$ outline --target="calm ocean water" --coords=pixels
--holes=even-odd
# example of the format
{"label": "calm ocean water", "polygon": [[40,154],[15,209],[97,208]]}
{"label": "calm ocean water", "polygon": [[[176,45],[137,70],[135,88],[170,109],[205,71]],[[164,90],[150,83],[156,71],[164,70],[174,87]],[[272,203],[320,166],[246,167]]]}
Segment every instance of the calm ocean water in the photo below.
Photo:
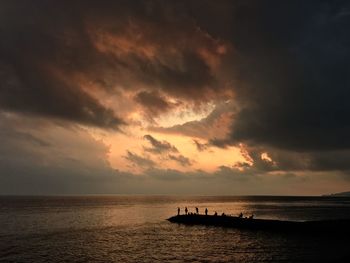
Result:
{"label": "calm ocean water", "polygon": [[350,218],[350,198],[302,197],[180,197],[158,196],[81,196],[77,197],[0,197],[0,262],[7,262],[209,262],[350,262],[350,238],[341,240],[326,237],[271,233],[200,226],[186,226],[169,223],[165,219],[175,214],[178,207],[184,208],[186,205],[192,212],[197,205],[202,213],[206,207],[210,213],[217,213],[237,214],[241,212],[248,214],[252,213],[258,218],[302,220],[341,218]]}

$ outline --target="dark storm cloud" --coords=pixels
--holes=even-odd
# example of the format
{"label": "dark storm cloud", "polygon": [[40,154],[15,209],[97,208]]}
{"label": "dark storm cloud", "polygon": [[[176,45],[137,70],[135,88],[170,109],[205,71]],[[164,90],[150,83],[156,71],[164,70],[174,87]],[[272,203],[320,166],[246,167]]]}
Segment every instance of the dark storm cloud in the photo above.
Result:
{"label": "dark storm cloud", "polygon": [[[57,2],[2,1],[0,33],[1,74],[0,107],[7,110],[61,118],[104,127],[118,127],[122,121],[116,113],[106,107],[82,88],[85,82],[78,84],[75,75],[104,89],[110,90],[118,84],[128,89],[134,89],[138,86],[154,87],[174,96],[195,100],[208,96],[208,92],[220,92],[233,88],[240,111],[235,117],[230,138],[231,143],[265,144],[293,150],[337,149],[350,147],[348,138],[350,105],[346,102],[349,95],[349,38],[348,29],[350,25],[349,4],[345,1],[250,1],[174,1],[170,2],[156,1],[61,1]],[[233,48],[233,52],[221,57],[220,41]],[[214,70],[217,59],[225,63]],[[141,99],[138,93],[139,102],[146,104],[145,98]],[[184,131],[187,127],[178,127]],[[232,87],[225,86],[230,82]]]}
{"label": "dark storm cloud", "polygon": [[89,125],[93,125],[110,128],[116,128],[124,122],[111,110],[105,107],[97,100],[81,89],[73,80],[69,79],[70,73],[75,73],[78,68],[89,67],[84,65],[90,63],[96,54],[81,28],[79,17],[75,12],[63,3],[53,2],[47,2],[35,3],[19,1],[2,1],[1,6],[1,22],[0,29],[1,37],[0,52],[1,56],[0,65],[1,82],[0,87],[0,108],[5,110],[40,115],[46,117],[65,119]]}
{"label": "dark storm cloud", "polygon": [[[312,171],[333,170],[348,171],[350,141],[349,136],[350,128],[350,105],[348,101],[350,94],[350,38],[348,32],[350,25],[350,5],[348,1],[253,1],[222,1],[218,3],[202,2],[201,9],[193,10],[193,15],[201,28],[214,37],[221,38],[231,42],[235,53],[234,57],[227,57],[226,67],[221,73],[232,80],[235,100],[239,108],[234,116],[229,135],[225,138],[215,138],[210,140],[210,144],[221,147],[243,143],[249,146],[249,151],[255,163],[254,169],[269,170],[307,170]],[[267,152],[276,163],[273,165],[260,157],[263,152]]]}
{"label": "dark storm cloud", "polygon": [[[217,67],[228,47],[226,42],[212,37],[200,29],[191,14],[192,7],[185,1],[174,1],[170,2],[158,1],[143,1],[127,2],[101,3],[99,9],[93,13],[96,20],[93,24],[95,28],[91,34],[94,43],[101,52],[113,58],[117,65],[113,75],[117,72],[118,76],[117,82],[130,90],[145,86],[150,89],[159,89],[172,96],[198,102],[216,97],[224,96],[225,88],[220,83]],[[115,13],[121,14],[116,18]],[[104,24],[100,26],[102,20]]]}
{"label": "dark storm cloud", "polygon": [[174,146],[169,143],[169,142],[162,140],[164,141],[160,141],[154,138],[153,136],[149,135],[145,135],[144,138],[145,139],[150,143],[151,147],[144,147],[144,150],[151,153],[157,154],[161,154],[170,152],[177,153],[178,151],[178,149]]}
{"label": "dark storm cloud", "polygon": [[[194,100],[206,97],[209,91],[220,89],[211,67],[209,58],[221,55],[217,52],[218,43],[199,30],[190,15],[189,8],[183,3],[155,1],[74,1],[44,1],[2,1],[0,5],[0,32],[1,36],[0,51],[0,72],[2,81],[0,88],[0,109],[69,120],[91,125],[115,128],[124,123],[119,116],[87,91],[92,87],[107,90],[112,93],[116,86],[123,89],[132,90],[139,87],[159,89],[174,96]],[[138,100],[141,104],[149,106],[150,95],[156,93],[139,93]],[[148,107],[151,111],[155,111],[156,107]],[[166,107],[166,101],[162,104],[157,106]]]}
{"label": "dark storm cloud", "polygon": [[[350,105],[348,101],[350,94],[350,38],[348,32],[350,25],[350,4],[346,1],[236,1],[231,9],[230,18],[232,25],[223,32],[216,32],[219,35],[230,39],[238,55],[234,60],[228,62],[235,85],[236,102],[240,104],[240,110],[233,122],[229,140],[222,140],[223,144],[230,143],[236,144],[242,142],[252,145],[263,145],[295,151],[310,151],[348,149],[350,145],[349,133],[350,121],[348,117],[350,113]],[[215,29],[201,20],[211,34],[215,35]]]}
{"label": "dark storm cloud", "polygon": [[[300,170],[335,169],[346,170],[350,145],[350,104],[347,100],[350,96],[350,3],[346,1],[282,1],[276,0],[194,1],[25,1],[8,0],[0,2],[0,110],[16,112],[68,120],[85,124],[111,128],[117,128],[124,122],[118,113],[107,107],[94,94],[94,89],[101,89],[110,94],[133,91],[139,104],[155,114],[169,108],[165,99],[158,94],[164,94],[198,103],[227,98],[228,94],[234,94],[235,108],[226,109],[205,119],[167,128],[155,127],[158,131],[182,134],[209,140],[211,144],[220,147],[243,143],[250,147],[250,153],[256,160],[256,166],[263,170],[278,169],[259,161],[259,154],[266,151],[281,169]],[[152,137],[147,139],[153,147],[145,149],[156,153],[165,151],[164,145]],[[213,137],[224,127],[228,120],[231,124],[229,134],[224,138]],[[225,114],[229,113],[215,128],[207,129]]]}
{"label": "dark storm cloud", "polygon": [[45,69],[27,65],[23,69],[20,74],[20,79],[11,80],[9,75],[6,75],[7,72],[2,72],[3,77],[0,89],[0,106],[2,110],[20,112],[27,114],[36,114],[46,117],[63,119],[89,125],[94,125],[106,128],[117,128],[124,123],[112,110],[105,107],[91,96],[73,85],[68,84],[51,76],[45,75]]}

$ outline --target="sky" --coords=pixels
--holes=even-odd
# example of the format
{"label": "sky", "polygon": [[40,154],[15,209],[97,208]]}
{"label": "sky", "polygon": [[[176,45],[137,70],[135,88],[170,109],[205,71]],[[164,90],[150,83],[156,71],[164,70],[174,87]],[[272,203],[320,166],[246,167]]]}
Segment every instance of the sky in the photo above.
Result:
{"label": "sky", "polygon": [[249,0],[109,1],[105,0],[43,1],[2,0],[0,4],[0,194],[43,195],[68,194],[175,194],[198,195],[319,195],[350,190],[350,34],[350,5],[349,1]]}

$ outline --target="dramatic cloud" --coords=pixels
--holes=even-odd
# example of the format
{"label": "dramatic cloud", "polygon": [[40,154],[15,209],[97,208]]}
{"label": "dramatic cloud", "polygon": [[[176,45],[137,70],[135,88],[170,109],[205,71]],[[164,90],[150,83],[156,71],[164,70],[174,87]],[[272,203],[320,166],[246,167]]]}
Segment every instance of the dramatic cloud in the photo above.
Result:
{"label": "dramatic cloud", "polygon": [[[221,93],[216,73],[222,57],[226,51],[225,43],[221,43],[200,30],[186,11],[181,18],[177,17],[183,7],[175,3],[166,4],[159,1],[116,2],[106,1],[99,2],[87,1],[78,1],[73,4],[69,1],[45,3],[14,1],[1,2],[1,19],[0,72],[2,80],[0,88],[0,108],[5,110],[56,118],[107,128],[116,128],[123,123],[117,112],[107,106],[96,94],[101,91],[113,94],[118,90],[124,92],[142,89],[135,98],[152,113],[158,114],[160,108],[167,107],[168,103],[153,91],[144,91],[144,89],[159,89],[173,96],[197,101],[214,97]],[[159,105],[151,106],[152,101]]]}
{"label": "dramatic cloud", "polygon": [[[27,114],[33,114],[51,118],[65,119],[71,121],[75,121],[83,124],[111,128],[117,128],[124,122],[112,110],[104,106],[95,98],[87,93],[78,83],[69,78],[78,71],[76,67],[83,67],[83,63],[89,64],[89,57],[97,53],[90,47],[76,21],[69,12],[59,12],[64,7],[57,3],[37,5],[29,2],[11,1],[6,1],[1,3],[1,29],[2,39],[0,47],[0,72],[2,80],[0,86],[0,109]],[[76,37],[75,41],[69,37]]]}
{"label": "dramatic cloud", "polygon": [[236,83],[235,88],[237,102],[241,107],[233,122],[229,142],[237,144],[243,142],[254,145],[268,145],[273,147],[295,151],[307,151],[348,149],[350,145],[347,134],[349,133],[349,122],[350,104],[345,99],[350,95],[348,85],[350,78],[348,73],[350,53],[349,38],[346,30],[350,25],[349,4],[344,2],[314,1],[307,2],[291,1],[284,2],[278,1],[248,1],[244,3],[238,0],[236,8],[231,17],[233,26],[230,32],[230,38],[239,54],[235,60],[230,62]]}
{"label": "dramatic cloud", "polygon": [[156,139],[150,135],[145,135],[144,138],[145,139],[150,143],[151,147],[144,147],[144,150],[151,153],[155,154],[159,154],[171,152],[176,153],[178,152],[178,149],[174,146],[169,143],[170,142],[164,141],[160,141]]}
{"label": "dramatic cloud", "polygon": [[[268,169],[315,170],[348,170],[345,164],[349,159],[348,151],[350,147],[349,132],[349,123],[350,105],[346,100],[350,95],[348,87],[350,80],[349,69],[350,48],[347,30],[350,25],[350,6],[348,2],[318,1],[303,2],[299,1],[236,1],[232,4],[224,3],[207,11],[216,20],[206,20],[202,13],[198,11],[195,16],[201,27],[212,35],[231,41],[237,55],[234,59],[227,61],[227,73],[230,72],[234,85],[235,101],[238,109],[234,116],[229,134],[226,138],[215,139],[210,142],[219,147],[244,143],[259,153],[268,151],[278,165]],[[265,170],[267,166],[259,158],[255,158],[256,165]],[[229,22],[229,26],[222,25]],[[227,11],[223,11],[223,5]]]}
{"label": "dramatic cloud", "polygon": [[[220,1],[198,0],[162,1],[158,0],[112,1],[35,1],[3,0],[0,4],[0,176],[2,189],[18,187],[19,192],[48,185],[55,191],[77,187],[87,178],[86,191],[93,189],[94,184],[101,189],[128,189],[135,192],[143,192],[146,182],[150,182],[149,194],[158,187],[171,191],[170,181],[177,188],[191,193],[188,181],[205,189],[216,184],[227,191],[235,184],[235,192],[240,192],[239,187],[253,193],[266,193],[283,187],[283,182],[298,187],[309,181],[309,187],[303,189],[315,192],[324,191],[331,180],[321,179],[335,177],[334,189],[339,188],[350,173],[350,104],[347,100],[350,96],[350,4],[346,1],[315,0],[309,1],[250,0]],[[313,178],[320,178],[317,190],[311,190]],[[109,182],[119,185],[112,188]]]}

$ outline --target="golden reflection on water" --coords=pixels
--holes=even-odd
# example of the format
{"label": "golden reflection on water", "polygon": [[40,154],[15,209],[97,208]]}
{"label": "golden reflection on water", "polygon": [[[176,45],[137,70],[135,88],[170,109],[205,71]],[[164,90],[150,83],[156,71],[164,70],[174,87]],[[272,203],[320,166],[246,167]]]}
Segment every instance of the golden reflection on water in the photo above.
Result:
{"label": "golden reflection on water", "polygon": [[0,261],[11,262],[178,262],[296,262],[344,260],[348,253],[348,243],[341,240],[329,240],[311,236],[286,235],[262,232],[257,232],[201,226],[186,226],[169,223],[165,219],[177,213],[177,206],[183,210],[186,205],[192,212],[197,206],[202,214],[207,207],[210,214],[215,212],[228,214],[253,213],[258,217],[295,219],[345,215],[350,215],[350,200],[331,200],[312,198],[303,198],[243,197],[220,197],[118,196],[101,196],[99,197],[61,197],[22,199],[0,198],[0,226]]}

